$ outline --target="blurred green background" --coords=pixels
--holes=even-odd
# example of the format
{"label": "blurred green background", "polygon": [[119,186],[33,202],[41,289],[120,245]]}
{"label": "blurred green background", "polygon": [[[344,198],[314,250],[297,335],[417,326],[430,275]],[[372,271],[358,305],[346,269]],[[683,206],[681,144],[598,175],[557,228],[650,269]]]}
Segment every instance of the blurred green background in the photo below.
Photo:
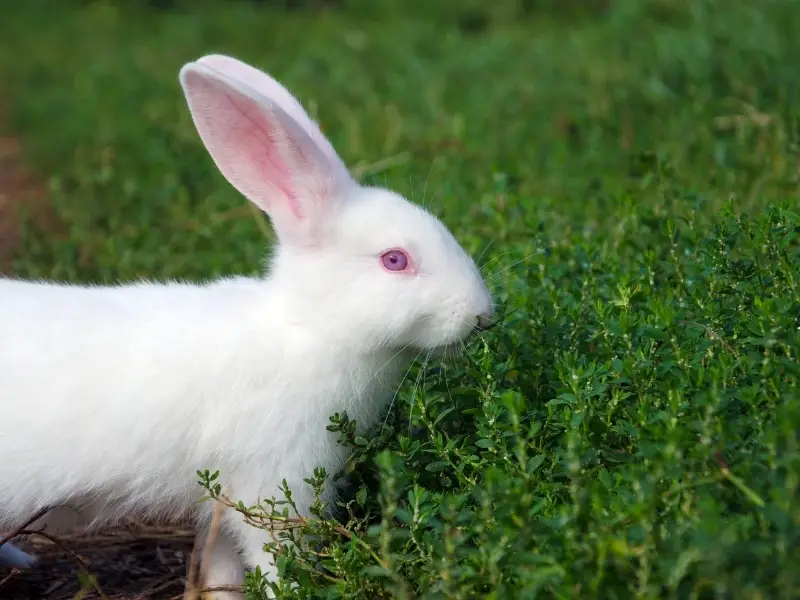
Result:
{"label": "blurred green background", "polygon": [[[7,129],[23,137],[24,159],[45,182],[62,227],[56,235],[27,234],[12,266],[18,273],[84,280],[152,275],[196,277],[259,268],[264,241],[257,223],[240,197],[217,174],[192,126],[176,77],[182,64],[209,52],[230,53],[267,71],[288,86],[316,116],[340,153],[367,181],[392,186],[420,203],[424,198],[475,251],[483,238],[494,238],[494,248],[542,229],[555,243],[574,232],[611,236],[621,227],[638,227],[624,216],[630,203],[643,206],[657,219],[671,214],[703,219],[732,196],[740,206],[759,206],[797,192],[797,98],[800,87],[797,3],[784,1],[745,2],[691,1],[550,2],[531,0],[414,2],[349,0],[220,2],[202,1],[28,1],[5,11],[0,27],[5,50],[0,57],[0,74]],[[665,181],[665,169],[679,174]]]}

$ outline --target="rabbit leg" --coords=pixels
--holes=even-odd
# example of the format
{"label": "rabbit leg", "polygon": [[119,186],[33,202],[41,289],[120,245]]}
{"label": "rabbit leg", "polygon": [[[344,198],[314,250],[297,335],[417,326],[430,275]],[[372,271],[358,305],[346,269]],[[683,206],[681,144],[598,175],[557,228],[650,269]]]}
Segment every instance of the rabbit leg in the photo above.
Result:
{"label": "rabbit leg", "polygon": [[264,545],[272,541],[268,532],[257,528],[242,522],[235,524],[240,542],[240,546],[242,549],[242,557],[247,568],[254,569],[259,566],[262,575],[269,581],[276,581],[278,577],[277,569],[274,563],[274,558],[272,554],[264,550]]}
{"label": "rabbit leg", "polygon": [[[244,575],[245,567],[239,552],[234,538],[228,533],[223,531],[214,540],[212,550],[207,564],[203,565],[206,575],[205,587],[217,587],[240,586],[244,585]],[[234,591],[217,591],[203,596],[204,600],[244,600],[245,596],[242,592]],[[201,554],[207,539],[207,531],[199,526],[195,542]]]}

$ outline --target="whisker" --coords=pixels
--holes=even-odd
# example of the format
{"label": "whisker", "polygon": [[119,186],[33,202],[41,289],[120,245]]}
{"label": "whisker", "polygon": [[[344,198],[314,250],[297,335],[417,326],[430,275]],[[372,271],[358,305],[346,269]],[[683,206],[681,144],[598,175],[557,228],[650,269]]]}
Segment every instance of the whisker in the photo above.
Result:
{"label": "whisker", "polygon": [[388,423],[388,420],[399,392],[407,377],[415,363],[424,350],[421,348],[409,365],[403,376],[398,384],[395,392],[390,402],[388,410],[383,424],[381,428],[381,434]]}
{"label": "whisker", "polygon": [[[509,250],[498,255],[489,257],[486,261],[480,268],[483,269],[487,267],[492,260],[497,261],[516,252],[513,250]],[[522,260],[526,260],[536,255],[545,252],[542,250],[537,250],[537,251],[524,256]]]}
{"label": "whisker", "polygon": [[424,185],[422,202],[423,208],[427,209],[425,205],[425,198],[429,180],[436,161],[439,157],[438,153],[434,157],[431,163],[427,177]]}
{"label": "whisker", "polygon": [[417,376],[411,395],[411,405],[409,413],[409,420],[408,437],[411,438],[411,430],[413,419],[413,405],[418,387],[420,382],[421,377],[424,382],[424,374],[432,351],[429,350],[423,362],[423,364]]}
{"label": "whisker", "polygon": [[[490,239],[480,254],[475,261],[476,264],[479,264],[481,259],[492,244],[494,239]],[[479,271],[483,268],[479,266]],[[487,261],[488,263],[488,258]]]}
{"label": "whisker", "polygon": [[451,405],[455,406],[455,402],[452,395],[447,376],[447,368],[443,366],[442,373],[442,377],[444,381],[448,396],[450,400]]}
{"label": "whisker", "polygon": [[355,394],[352,401],[356,401],[378,377],[383,369],[387,366],[398,356],[414,344],[419,339],[418,337],[413,340],[401,348],[379,367],[376,371],[361,388]]}
{"label": "whisker", "polygon": [[486,268],[492,260],[497,261],[501,259],[514,253],[511,249],[510,251],[504,252],[498,255],[488,257],[486,261],[480,268],[482,270]]}
{"label": "whisker", "polygon": [[528,255],[517,261],[505,267],[499,271],[493,274],[486,279],[486,284],[489,285],[489,283],[494,282],[498,280],[500,276],[507,272],[511,269],[520,264],[526,261],[530,258],[536,255],[537,253],[532,254]]}

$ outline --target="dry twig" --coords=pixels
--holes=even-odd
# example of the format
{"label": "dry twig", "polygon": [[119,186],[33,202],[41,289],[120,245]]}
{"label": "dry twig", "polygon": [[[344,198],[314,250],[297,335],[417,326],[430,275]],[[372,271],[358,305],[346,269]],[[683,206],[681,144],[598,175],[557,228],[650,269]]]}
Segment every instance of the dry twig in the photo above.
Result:
{"label": "dry twig", "polygon": [[197,600],[207,593],[217,591],[244,591],[243,586],[235,585],[215,586],[207,587],[207,571],[216,541],[220,533],[222,515],[225,505],[217,501],[214,506],[209,530],[203,547],[202,556],[198,559],[199,552],[196,544],[192,551],[188,568],[186,584],[186,589],[183,596],[183,600]]}
{"label": "dry twig", "polygon": [[5,576],[1,581],[0,579],[0,587],[1,587],[12,578],[17,574],[19,573],[19,570],[15,568],[12,568],[9,574]]}
{"label": "dry twig", "polygon": [[30,525],[45,515],[50,509],[48,506],[40,510],[25,522],[0,540],[0,547],[1,547],[12,539],[23,534],[23,531],[27,529]]}
{"label": "dry twig", "polygon": [[[90,582],[102,600],[109,600],[108,596],[105,594],[94,576],[91,575],[88,565],[85,560],[76,553],[64,545],[59,539],[43,530],[30,530],[24,529],[19,532],[20,535],[34,535],[42,537],[48,540],[72,558],[78,564],[80,568],[87,576]],[[36,521],[34,518],[31,522]]]}

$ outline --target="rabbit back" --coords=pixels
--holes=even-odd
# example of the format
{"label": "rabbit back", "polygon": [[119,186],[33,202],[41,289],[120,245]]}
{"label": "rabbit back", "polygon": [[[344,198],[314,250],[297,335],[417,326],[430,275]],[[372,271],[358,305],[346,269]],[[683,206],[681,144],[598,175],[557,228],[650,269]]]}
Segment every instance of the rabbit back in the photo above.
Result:
{"label": "rabbit back", "polygon": [[343,409],[366,424],[377,417],[380,405],[371,401],[375,394],[388,394],[384,377],[375,376],[386,360],[354,358],[355,353],[332,354],[324,338],[284,315],[282,299],[265,280],[236,278],[205,285],[145,283],[103,288],[90,288],[0,280],[0,379],[3,383],[0,426],[0,452],[15,459],[0,463],[0,525],[18,522],[42,507],[97,498],[116,505],[121,514],[147,509],[179,513],[192,504],[201,491],[192,475],[199,469],[219,469],[233,481],[257,480],[274,489],[283,477],[297,474],[298,482],[320,463],[334,468],[341,458],[332,433],[324,434],[329,414]]}

